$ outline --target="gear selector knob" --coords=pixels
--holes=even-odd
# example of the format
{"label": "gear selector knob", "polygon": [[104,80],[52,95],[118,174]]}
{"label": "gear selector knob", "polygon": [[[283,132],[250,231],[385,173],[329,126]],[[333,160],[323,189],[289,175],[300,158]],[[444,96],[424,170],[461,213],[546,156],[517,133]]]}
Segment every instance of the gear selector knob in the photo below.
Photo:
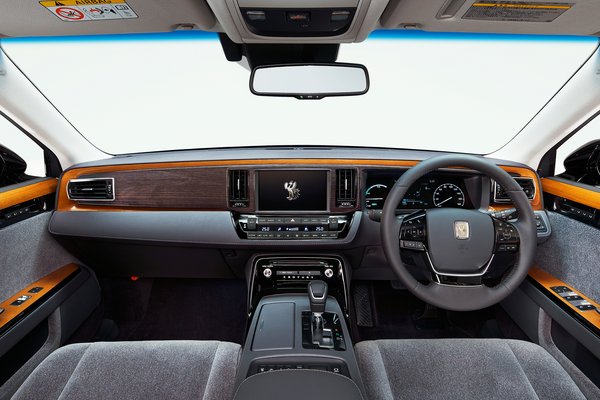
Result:
{"label": "gear selector knob", "polygon": [[311,312],[314,314],[322,314],[325,310],[328,293],[328,285],[324,281],[318,280],[314,280],[308,283],[308,293],[310,305]]}

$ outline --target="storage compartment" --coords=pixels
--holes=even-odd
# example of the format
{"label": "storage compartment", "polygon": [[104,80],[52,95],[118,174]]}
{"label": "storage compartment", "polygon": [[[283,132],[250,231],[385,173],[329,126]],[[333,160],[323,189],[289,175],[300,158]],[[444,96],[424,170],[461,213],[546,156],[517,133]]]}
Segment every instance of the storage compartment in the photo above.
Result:
{"label": "storage compartment", "polygon": [[261,307],[252,345],[252,351],[279,350],[290,350],[294,348],[294,334],[295,304],[292,302],[279,302],[275,303],[266,304]]}

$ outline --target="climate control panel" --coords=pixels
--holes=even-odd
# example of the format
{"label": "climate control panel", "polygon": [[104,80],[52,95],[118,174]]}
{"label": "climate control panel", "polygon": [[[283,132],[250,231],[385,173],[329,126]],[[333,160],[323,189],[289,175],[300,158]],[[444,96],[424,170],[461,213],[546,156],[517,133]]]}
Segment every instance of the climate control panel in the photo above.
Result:
{"label": "climate control panel", "polygon": [[241,215],[234,219],[237,228],[242,237],[252,240],[294,240],[337,239],[345,236],[349,226],[349,217],[345,215],[325,216],[320,215],[308,216],[273,216]]}

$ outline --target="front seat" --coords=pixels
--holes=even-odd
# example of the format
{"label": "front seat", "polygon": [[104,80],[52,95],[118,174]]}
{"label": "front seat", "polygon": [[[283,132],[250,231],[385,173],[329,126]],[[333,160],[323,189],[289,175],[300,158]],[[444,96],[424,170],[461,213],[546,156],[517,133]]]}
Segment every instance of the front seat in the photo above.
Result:
{"label": "front seat", "polygon": [[206,400],[229,399],[233,398],[233,388],[240,349],[238,344],[214,341],[148,341],[146,342],[115,342],[76,344],[63,347],[55,351],[38,366],[14,395],[13,399],[138,399],[142,400],[157,399],[201,399]]}
{"label": "front seat", "polygon": [[367,396],[370,400],[389,399],[458,399],[462,400],[475,399],[495,400],[500,399],[536,399],[577,400],[586,398],[568,374],[552,356],[538,345],[523,341],[494,339],[436,339],[432,340],[382,340],[361,342],[356,345],[356,353]]}

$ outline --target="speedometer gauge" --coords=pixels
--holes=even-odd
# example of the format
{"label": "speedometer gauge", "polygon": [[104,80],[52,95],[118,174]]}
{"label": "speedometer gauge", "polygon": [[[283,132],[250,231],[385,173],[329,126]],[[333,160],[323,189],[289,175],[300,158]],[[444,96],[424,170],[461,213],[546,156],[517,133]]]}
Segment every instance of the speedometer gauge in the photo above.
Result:
{"label": "speedometer gauge", "polygon": [[464,193],[461,188],[454,184],[448,183],[444,183],[436,188],[433,194],[433,202],[436,207],[463,207],[465,203],[465,198]]}

